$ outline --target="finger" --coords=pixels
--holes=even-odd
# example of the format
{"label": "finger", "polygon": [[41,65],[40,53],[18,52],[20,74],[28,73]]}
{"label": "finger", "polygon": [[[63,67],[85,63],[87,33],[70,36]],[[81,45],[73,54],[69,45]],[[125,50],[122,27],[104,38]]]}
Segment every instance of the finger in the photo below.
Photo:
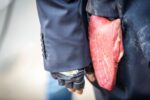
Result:
{"label": "finger", "polygon": [[94,82],[96,80],[95,75],[94,73],[89,73],[91,74],[86,74],[89,81]]}
{"label": "finger", "polygon": [[65,81],[65,87],[68,88],[73,88],[73,82]]}
{"label": "finger", "polygon": [[83,93],[83,89],[79,90],[77,90],[74,92],[81,95]]}
{"label": "finger", "polygon": [[77,90],[73,88],[68,88],[67,87],[68,91],[73,92],[75,92]]}
{"label": "finger", "polygon": [[64,86],[65,85],[65,81],[61,79],[60,80],[59,78],[58,83],[60,86]]}
{"label": "finger", "polygon": [[82,90],[84,88],[85,82],[84,77],[82,77],[78,79],[73,83],[73,88],[75,88],[77,90]]}

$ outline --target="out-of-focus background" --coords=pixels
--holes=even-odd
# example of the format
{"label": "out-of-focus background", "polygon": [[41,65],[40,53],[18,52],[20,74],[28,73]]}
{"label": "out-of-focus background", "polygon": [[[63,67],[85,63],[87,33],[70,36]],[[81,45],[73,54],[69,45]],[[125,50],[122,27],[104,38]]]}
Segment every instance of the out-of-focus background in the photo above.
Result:
{"label": "out-of-focus background", "polygon": [[[36,4],[35,0],[0,0],[0,100],[51,100],[53,99],[49,99],[53,94],[57,96],[57,95],[62,92],[58,92],[57,87],[56,81],[52,80],[53,79],[48,76],[50,76],[48,72],[45,71],[43,66],[42,59],[42,55],[40,39],[40,28],[37,11],[36,8]],[[86,84],[85,89],[83,95],[79,96],[80,95],[71,94],[71,100],[95,100],[95,98],[92,86],[86,80]]]}

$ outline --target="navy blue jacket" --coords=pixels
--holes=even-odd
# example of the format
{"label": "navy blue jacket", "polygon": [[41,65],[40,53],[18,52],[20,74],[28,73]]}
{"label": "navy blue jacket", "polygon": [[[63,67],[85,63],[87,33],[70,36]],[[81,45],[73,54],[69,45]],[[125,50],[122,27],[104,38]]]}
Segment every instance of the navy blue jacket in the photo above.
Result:
{"label": "navy blue jacket", "polygon": [[90,64],[91,61],[90,58],[89,50],[86,31],[84,24],[84,20],[82,15],[84,11],[82,8],[85,4],[81,3],[86,1],[78,0],[37,0],[37,7],[38,9],[41,26],[41,31],[43,46],[44,63],[45,69],[51,72],[56,72],[65,71],[69,70],[80,69]]}
{"label": "navy blue jacket", "polygon": [[81,68],[87,65],[91,62],[90,57],[87,37],[85,25],[84,25],[86,17],[84,10],[86,8],[87,14],[89,14],[111,18],[120,18],[122,22],[123,38],[124,49],[125,49],[123,58],[121,60],[118,67],[117,80],[116,86],[114,90],[110,92],[106,91],[99,87],[100,91],[102,92],[102,96],[106,99],[103,100],[150,100],[150,0],[89,0],[86,7],[85,6],[87,0],[37,0],[37,4],[38,8],[41,25],[43,46],[45,67],[48,71],[64,71]]}

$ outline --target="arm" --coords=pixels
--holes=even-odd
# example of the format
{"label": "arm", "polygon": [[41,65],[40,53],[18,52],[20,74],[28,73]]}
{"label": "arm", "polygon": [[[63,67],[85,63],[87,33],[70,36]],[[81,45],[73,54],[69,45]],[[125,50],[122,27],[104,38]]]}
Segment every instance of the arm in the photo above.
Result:
{"label": "arm", "polygon": [[37,5],[41,26],[42,37],[43,47],[44,61],[45,69],[50,72],[59,72],[80,69],[90,64],[90,57],[89,50],[86,33],[84,28],[83,21],[81,14],[81,0],[37,0]]}
{"label": "arm", "polygon": [[64,86],[69,89],[69,91],[75,92],[75,91],[79,94],[81,94],[83,90],[84,86],[84,67],[85,67],[90,64],[91,60],[90,61],[90,56],[86,32],[83,21],[85,21],[85,15],[84,17],[85,11],[83,6],[83,3],[85,7],[86,0],[37,0],[37,6],[40,20],[41,28],[42,45],[43,49],[44,66],[47,71],[51,72],[51,74],[54,78],[58,80],[59,84],[60,85]]}

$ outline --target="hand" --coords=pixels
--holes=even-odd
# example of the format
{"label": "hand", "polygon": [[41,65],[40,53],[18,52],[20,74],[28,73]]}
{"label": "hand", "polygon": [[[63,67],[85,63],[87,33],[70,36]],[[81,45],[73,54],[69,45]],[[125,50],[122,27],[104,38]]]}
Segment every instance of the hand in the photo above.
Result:
{"label": "hand", "polygon": [[[82,94],[83,92],[85,82],[84,79],[84,72],[85,74],[84,69],[80,69],[80,70],[71,71],[65,72],[53,72],[51,73],[52,77],[58,80],[59,85],[64,86],[71,92],[77,93],[78,94]],[[72,73],[73,71],[73,75]]]}
{"label": "hand", "polygon": [[96,79],[93,67],[92,62],[90,65],[85,68],[85,74],[87,78],[90,82],[91,83],[95,86],[95,87],[100,88]]}

